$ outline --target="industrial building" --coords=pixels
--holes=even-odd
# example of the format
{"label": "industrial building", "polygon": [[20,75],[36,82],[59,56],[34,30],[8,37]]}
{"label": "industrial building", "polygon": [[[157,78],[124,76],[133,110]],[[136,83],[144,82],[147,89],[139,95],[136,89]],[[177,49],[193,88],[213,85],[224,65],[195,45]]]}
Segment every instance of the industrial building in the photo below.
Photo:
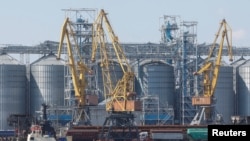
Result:
{"label": "industrial building", "polygon": [[[135,83],[135,90],[137,97],[142,103],[141,111],[135,113],[135,121],[137,125],[189,125],[192,121],[197,112],[197,107],[192,105],[192,97],[198,92],[202,90],[201,77],[194,76],[193,72],[197,71],[201,66],[205,58],[209,53],[210,44],[197,44],[197,28],[198,22],[194,21],[183,21],[180,16],[164,15],[162,18],[162,25],[160,28],[162,37],[160,43],[120,43],[136,76]],[[67,65],[68,57],[65,49],[61,51],[65,58],[57,61],[56,56],[58,49],[59,41],[45,41],[37,46],[7,45],[0,48],[0,85],[1,89],[0,94],[0,130],[12,130],[14,126],[9,126],[7,121],[10,114],[27,115],[34,117],[39,117],[41,106],[44,102],[49,105],[48,114],[48,119],[52,121],[54,126],[61,127],[66,125],[76,118],[74,108],[74,90],[69,69]],[[232,63],[222,62],[216,89],[215,94],[216,102],[214,106],[215,112],[222,116],[223,124],[232,124],[232,116],[239,116],[243,118],[250,115],[249,76],[249,60],[243,58],[250,55],[249,48],[233,47],[233,56],[243,56],[241,60],[236,60]],[[86,91],[87,94],[98,96],[98,102],[93,101],[89,98],[90,105],[89,110],[92,125],[97,126],[102,126],[108,113],[105,110],[106,99],[104,93],[104,85],[101,68],[100,56],[95,63],[90,62],[92,37],[92,25],[93,21],[87,17],[82,17],[86,11],[91,12],[97,12],[90,9],[65,10],[69,15],[76,12],[82,16],[70,19],[75,26],[76,36],[84,62],[94,70],[94,74],[88,75],[86,77],[88,85]],[[115,58],[112,62],[112,81],[116,82],[122,77],[123,73]],[[30,61],[30,55],[36,55],[41,56],[36,60]],[[11,54],[20,54],[20,59],[18,60],[11,56]],[[112,57],[115,56],[111,47],[109,50]],[[227,51],[224,50],[223,56],[227,56]]]}

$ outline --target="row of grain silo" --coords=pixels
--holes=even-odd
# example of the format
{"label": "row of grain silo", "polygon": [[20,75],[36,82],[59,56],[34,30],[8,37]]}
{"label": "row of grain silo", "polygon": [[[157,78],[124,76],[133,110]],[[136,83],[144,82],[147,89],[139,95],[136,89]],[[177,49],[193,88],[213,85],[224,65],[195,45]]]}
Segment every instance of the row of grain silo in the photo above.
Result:
{"label": "row of grain silo", "polygon": [[[7,68],[6,71],[1,71],[1,75],[6,77],[1,77],[1,87],[5,87],[1,89],[0,96],[5,98],[1,98],[1,113],[3,113],[1,119],[1,129],[4,130],[12,128],[13,127],[9,127],[6,121],[10,114],[30,114],[37,117],[37,112],[41,110],[41,105],[44,103],[50,105],[64,106],[64,95],[65,73],[65,69],[64,62],[57,60],[54,54],[45,55],[32,63],[28,66],[21,64],[16,60],[7,54],[1,55],[2,60],[1,64],[1,68]],[[167,65],[161,62],[156,62],[152,63],[147,62],[143,62],[140,66],[144,66],[139,70],[142,71],[143,82],[147,87],[147,91],[151,93],[160,97],[160,106],[165,107],[162,105],[173,105],[174,91],[174,83],[172,66]],[[118,64],[114,60],[112,67],[115,73],[112,73],[112,78],[114,82],[115,82],[122,77],[122,71]],[[97,86],[100,90],[102,92],[103,90],[103,84],[101,72],[100,61],[96,66],[97,74]],[[105,111],[105,109],[96,107],[92,111],[100,109]],[[16,72],[9,71],[12,66]],[[30,73],[30,78],[28,81],[27,76]],[[100,101],[104,100],[103,95]],[[28,69],[30,72],[26,73]],[[96,117],[93,114],[92,117]],[[15,63],[12,61],[15,60]],[[14,109],[8,108],[10,107]],[[154,113],[150,116],[154,115]],[[103,119],[99,120],[102,121]]]}
{"label": "row of grain silo", "polygon": [[[0,130],[8,130],[13,129],[7,122],[8,117],[12,114],[19,115],[36,115],[37,111],[40,111],[42,103],[51,104],[63,105],[64,99],[64,63],[60,61],[56,60],[55,55],[51,54],[42,57],[28,66],[24,65],[19,62],[14,58],[7,54],[1,54],[0,57],[0,114]],[[27,72],[28,69],[31,72]],[[26,79],[30,77],[30,80]]]}
{"label": "row of grain silo", "polygon": [[[14,58],[7,54],[2,54],[0,58],[0,130],[12,129],[6,121],[10,114],[30,114],[35,115],[37,110],[39,111],[42,103],[59,106],[64,104],[65,64],[60,60],[56,60],[56,56],[53,54],[46,55],[33,62],[28,66],[21,64]],[[244,60],[240,62],[236,61],[230,65],[223,63],[220,70],[217,87],[215,93],[216,101],[215,108],[218,113],[223,115],[224,123],[231,123],[231,116],[236,115],[246,116],[250,115],[250,95],[249,91],[250,87],[250,61],[242,59]],[[136,78],[135,89],[137,94],[141,97],[142,91],[147,94],[159,97],[159,108],[170,107],[176,108],[176,100],[178,103],[177,95],[175,88],[174,67],[171,65],[163,61],[153,61],[149,59],[136,63],[132,66],[136,74]],[[100,63],[99,62],[96,68],[97,72],[97,87],[103,92],[103,83],[101,73]],[[118,77],[118,79],[122,77],[122,72],[118,64],[114,63],[116,73],[111,74]],[[158,116],[153,110],[144,114],[143,116],[151,120]],[[102,110],[106,110],[103,108],[95,107],[95,111]],[[142,120],[140,116],[143,114],[138,114],[138,122]],[[100,117],[92,113],[94,118]],[[30,79],[28,79],[27,74],[30,74]],[[96,112],[96,114],[102,113],[104,112]],[[105,99],[102,97],[100,101]],[[150,106],[149,102],[146,106]],[[26,73],[28,69],[30,72]]]}
{"label": "row of grain silo", "polygon": [[[239,116],[250,116],[250,105],[249,103],[250,99],[250,95],[249,91],[250,87],[250,61],[242,59],[240,59],[244,61],[236,61],[230,65],[224,61],[221,62],[220,70],[216,88],[214,95],[216,101],[214,107],[215,114],[221,116],[224,124],[231,124],[232,122],[231,117],[236,115]],[[173,65],[170,64],[165,61],[157,61],[149,59],[132,64],[137,77],[136,83],[136,93],[142,96],[141,94],[159,97],[159,108],[164,107],[172,107],[175,109],[180,101],[178,94],[175,87],[175,74]],[[145,117],[151,118],[160,115],[155,115],[156,113],[150,111],[147,115],[140,114]],[[199,62],[199,67],[204,62]],[[237,69],[237,72],[234,70]],[[237,90],[234,88],[237,87]]]}

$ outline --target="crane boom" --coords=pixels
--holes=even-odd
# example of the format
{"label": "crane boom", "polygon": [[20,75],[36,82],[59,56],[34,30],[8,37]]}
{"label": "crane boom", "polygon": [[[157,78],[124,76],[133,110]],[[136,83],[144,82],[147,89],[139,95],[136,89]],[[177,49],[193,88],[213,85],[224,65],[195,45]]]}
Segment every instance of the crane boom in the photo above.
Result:
{"label": "crane boom", "polygon": [[[100,50],[102,73],[104,85],[104,93],[106,101],[106,110],[111,114],[105,119],[102,130],[100,134],[100,139],[109,140],[111,139],[116,140],[132,140],[136,137],[139,141],[139,135],[137,126],[134,123],[134,119],[135,117],[132,112],[140,109],[140,101],[137,101],[135,92],[133,92],[134,88],[134,82],[135,76],[130,66],[122,48],[119,43],[118,37],[115,34],[113,30],[107,17],[107,12],[106,14],[102,8],[93,26],[92,49],[92,58],[91,56],[92,61],[95,61],[96,53],[98,46]],[[112,53],[106,45],[105,34],[107,31],[112,43],[112,48],[115,54],[117,62],[122,70],[123,74],[122,78],[115,83],[111,78],[111,62],[114,62],[114,58],[111,58],[109,53]],[[113,129],[118,129],[118,128],[122,129],[122,133],[117,134]],[[107,132],[104,128],[109,126],[109,130]]]}
{"label": "crane boom", "polygon": [[[100,47],[102,59],[101,58],[103,69],[101,70],[105,70],[107,71],[102,71],[106,78],[105,82],[108,82],[108,88],[106,88],[105,94],[106,98],[108,101],[106,105],[106,110],[109,111],[113,110],[116,111],[135,111],[136,109],[136,101],[134,101],[135,93],[133,92],[134,88],[134,78],[135,76],[130,66],[123,50],[120,44],[119,45],[119,40],[117,36],[115,34],[108,19],[106,14],[102,8],[94,24],[94,29],[95,33],[93,37],[92,54],[92,61],[95,61],[96,51],[98,47],[99,44],[101,46]],[[104,27],[106,27],[107,32],[112,43],[112,46],[114,50],[116,56],[117,61],[123,72],[123,76],[117,83],[114,87],[110,78],[110,73],[109,69],[110,65],[110,61],[111,59],[108,53],[107,48],[105,42],[105,32]]]}
{"label": "crane boom", "polygon": [[[77,47],[75,48],[74,49],[76,50],[78,57],[76,57],[80,60],[76,62],[74,58],[75,58],[73,52],[73,48],[71,43],[70,36],[73,32],[73,30],[70,26],[70,23],[69,18],[66,18],[66,19],[63,25],[60,41],[58,51],[57,58],[60,59],[61,52],[63,43],[65,38],[66,38],[67,46],[67,50],[69,61],[68,65],[69,65],[71,73],[72,73],[72,80],[75,92],[75,95],[78,100],[78,102],[79,106],[83,106],[86,104],[85,101],[85,93],[84,93],[86,85],[85,74],[87,72],[92,71],[83,63],[82,58],[79,52],[78,48],[79,48],[77,44],[75,44],[73,45]],[[75,43],[76,43],[76,41],[73,36],[73,38]]]}
{"label": "crane boom", "polygon": [[81,54],[80,54],[78,45],[74,36],[74,31],[70,21],[69,18],[66,18],[62,27],[60,40],[58,50],[57,59],[61,59],[61,53],[64,42],[65,37],[66,39],[66,44],[68,59],[68,63],[69,69],[71,73],[71,77],[74,89],[75,99],[76,97],[76,102],[75,104],[79,110],[77,113],[77,121],[74,122],[79,122],[80,119],[85,118],[86,121],[89,118],[86,113],[86,111],[84,115],[83,113],[84,109],[84,106],[86,106],[86,99],[85,90],[87,83],[85,77],[86,72],[91,73],[91,69],[88,68],[83,62]]}
{"label": "crane boom", "polygon": [[[231,29],[228,25],[225,19],[223,19],[220,26],[219,31],[217,32],[215,40],[212,46],[209,54],[203,66],[204,67],[201,67],[199,71],[198,71],[193,74],[203,74],[203,95],[201,96],[197,96],[193,97],[193,105],[210,105],[212,101],[211,100],[212,96],[214,95],[217,83],[220,67],[221,65],[222,53],[224,45],[224,40],[226,39],[228,51],[229,60],[232,61],[232,52]],[[214,58],[216,59],[214,62],[213,56],[216,46],[216,42],[220,33],[221,35],[221,39],[218,48],[217,56]],[[230,39],[229,39],[228,35],[230,32]]]}
{"label": "crane boom", "polygon": [[[213,99],[217,84],[220,68],[221,64],[222,54],[225,39],[226,39],[229,59],[229,61],[233,61],[232,56],[233,58],[232,47],[232,32],[230,27],[227,23],[225,19],[223,19],[221,23],[215,39],[213,44],[210,49],[210,51],[202,67],[198,71],[193,74],[197,75],[199,74],[199,75],[203,74],[203,93],[202,95],[198,95],[198,94],[193,97],[192,98],[192,105],[197,106],[201,106],[202,110],[201,109],[201,113],[198,112],[191,123],[192,124],[199,124],[204,113],[207,120],[211,120],[213,115],[212,113],[213,109],[212,106],[214,103]],[[221,39],[217,50],[216,49],[216,44],[217,40],[220,35],[221,35]],[[213,54],[216,50],[217,52],[216,56]]]}

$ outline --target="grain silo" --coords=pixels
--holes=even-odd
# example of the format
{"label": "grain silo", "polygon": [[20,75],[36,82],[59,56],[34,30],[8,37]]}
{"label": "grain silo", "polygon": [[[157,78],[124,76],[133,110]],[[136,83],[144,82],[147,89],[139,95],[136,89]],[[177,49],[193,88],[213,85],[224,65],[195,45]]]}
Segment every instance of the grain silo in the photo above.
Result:
{"label": "grain silo", "polygon": [[13,129],[13,127],[10,127],[7,122],[7,118],[12,114],[16,114],[25,115],[26,101],[26,77],[26,69],[25,65],[20,64],[19,62],[10,56],[6,54],[1,54],[0,57],[0,114],[0,130],[4,130]]}
{"label": "grain silo", "polygon": [[142,112],[141,116],[142,124],[147,124],[145,125],[154,124],[171,124],[173,123],[175,102],[174,103],[175,97],[175,87],[174,70],[173,66],[170,65],[162,61],[145,60],[138,64],[140,64],[137,71],[138,75],[138,79],[141,87],[143,97],[141,97],[142,105]]}
{"label": "grain silo", "polygon": [[40,111],[41,108],[41,104],[45,103],[46,104],[52,106],[63,106],[64,104],[64,83],[65,77],[64,73],[65,67],[64,63],[59,60],[57,60],[55,55],[53,54],[49,54],[49,55],[41,57],[41,58],[31,64],[30,73],[31,76],[30,81],[30,103],[31,115],[35,115],[36,111]]}
{"label": "grain silo", "polygon": [[238,115],[239,111],[238,113],[238,107],[239,103],[238,103],[239,87],[239,79],[240,81],[239,72],[239,67],[245,63],[246,61],[246,59],[241,56],[242,57],[238,59],[231,63],[231,64],[233,67],[234,68],[233,73],[233,84],[235,97],[235,101],[234,114],[237,115]]}
{"label": "grain silo", "polygon": [[238,114],[241,116],[249,116],[250,114],[250,82],[250,60],[246,60],[246,62],[239,67],[239,77],[238,82],[239,82],[238,86],[239,88],[237,94],[238,92]]}
{"label": "grain silo", "polygon": [[140,74],[139,78],[140,77],[143,89],[145,94],[143,95],[151,95],[158,96],[160,100],[159,102],[161,106],[165,107],[168,106],[174,106],[175,83],[174,74],[174,70],[173,66],[170,65],[161,61],[145,61],[140,64],[140,70],[139,68]]}
{"label": "grain silo", "polygon": [[231,116],[235,115],[234,114],[235,101],[234,99],[233,80],[233,67],[222,61],[217,82],[217,85],[215,89],[214,97],[216,98],[215,109],[215,110],[217,114],[221,114],[223,116],[223,120],[225,124],[230,124],[231,122]]}

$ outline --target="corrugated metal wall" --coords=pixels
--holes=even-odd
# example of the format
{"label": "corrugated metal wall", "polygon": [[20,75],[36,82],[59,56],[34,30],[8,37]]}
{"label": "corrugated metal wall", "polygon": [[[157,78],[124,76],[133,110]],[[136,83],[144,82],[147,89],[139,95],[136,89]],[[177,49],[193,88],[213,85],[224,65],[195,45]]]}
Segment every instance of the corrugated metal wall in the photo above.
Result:
{"label": "corrugated metal wall", "polygon": [[157,62],[159,61],[155,62],[145,63],[141,65],[140,66],[140,77],[142,81],[143,88],[141,89],[144,89],[145,95],[155,95],[159,97],[159,102],[161,107],[165,107],[169,105],[170,106],[174,106],[175,86],[174,72],[174,68],[172,66],[162,62]]}
{"label": "corrugated metal wall", "polygon": [[51,106],[55,105],[60,106],[64,105],[64,83],[65,77],[64,73],[65,67],[61,61],[56,60],[56,56],[52,54],[43,57],[31,64],[30,75],[31,73],[30,88],[30,101],[31,115],[35,115],[36,111],[39,111],[41,108],[41,104],[43,103],[47,104]]}
{"label": "corrugated metal wall", "polygon": [[245,63],[246,61],[246,59],[242,57],[232,63],[231,64],[233,67],[233,84],[235,97],[235,101],[234,114],[237,115],[239,114],[239,110],[238,105],[239,105],[238,101],[239,97],[239,79],[240,81],[239,72],[239,67]]}
{"label": "corrugated metal wall", "polygon": [[239,83],[238,96],[239,106],[238,104],[239,115],[244,116],[249,116],[250,114],[250,82],[250,60],[247,60],[244,64],[239,67]]}
{"label": "corrugated metal wall", "polygon": [[8,118],[10,114],[19,114],[24,115],[25,113],[26,99],[26,70],[25,65],[23,65],[19,64],[16,60],[5,54],[4,55],[0,55],[0,130],[4,130],[13,129],[13,127],[10,127],[7,122],[7,118]]}
{"label": "corrugated metal wall", "polygon": [[217,84],[214,96],[215,96],[216,100],[215,109],[218,113],[223,115],[223,119],[226,124],[230,124],[231,122],[231,116],[234,116],[235,98],[233,86],[233,67],[229,65],[225,64],[222,64],[220,68]]}

